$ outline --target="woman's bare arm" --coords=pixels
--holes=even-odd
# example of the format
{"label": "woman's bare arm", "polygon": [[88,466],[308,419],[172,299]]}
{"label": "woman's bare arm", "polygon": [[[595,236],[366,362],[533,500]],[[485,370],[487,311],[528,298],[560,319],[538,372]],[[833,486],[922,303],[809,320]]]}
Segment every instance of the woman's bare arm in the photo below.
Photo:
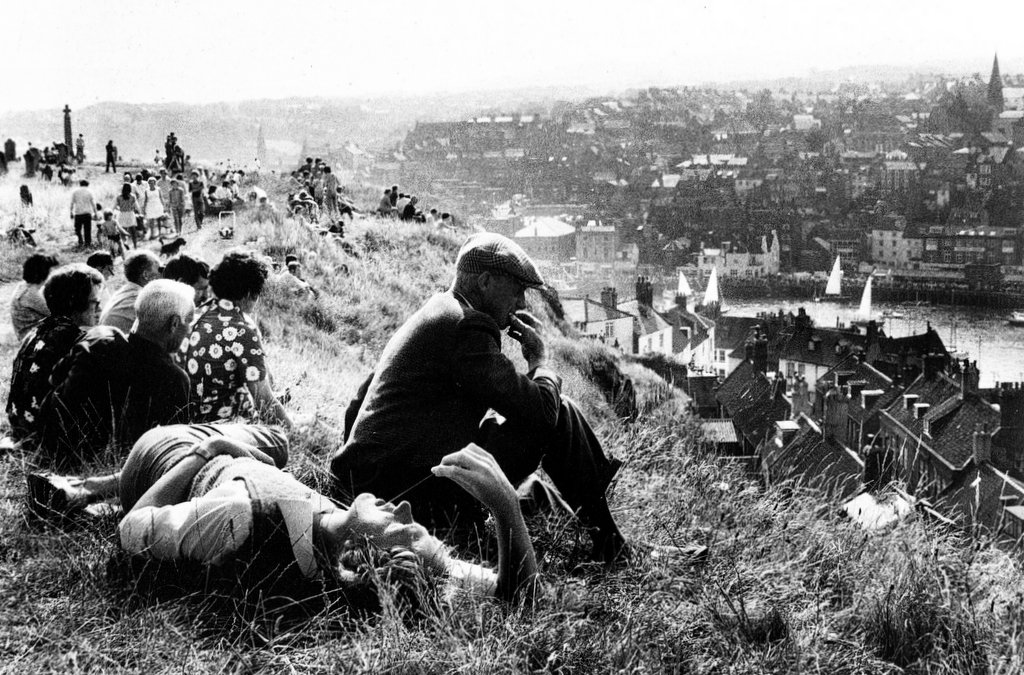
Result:
{"label": "woman's bare arm", "polygon": [[534,550],[514,489],[492,455],[474,443],[457,452],[445,456],[439,465],[432,469],[434,474],[452,479],[487,507],[494,517],[499,541],[498,582],[496,595],[510,601],[516,597],[530,597],[534,592],[539,574]]}

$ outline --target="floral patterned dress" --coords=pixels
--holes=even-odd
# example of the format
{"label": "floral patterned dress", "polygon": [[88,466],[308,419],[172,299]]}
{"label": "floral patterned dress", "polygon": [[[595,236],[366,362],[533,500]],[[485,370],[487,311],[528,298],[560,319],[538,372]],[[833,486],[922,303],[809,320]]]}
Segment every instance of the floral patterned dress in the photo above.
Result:
{"label": "floral patterned dress", "polygon": [[84,335],[84,331],[67,316],[51,316],[44,319],[31,330],[22,343],[13,365],[11,386],[6,410],[12,429],[12,434],[16,440],[22,440],[39,431],[41,421],[39,417],[42,401],[52,388],[49,379],[56,363],[68,354],[77,341]]}
{"label": "floral patterned dress", "polygon": [[210,422],[240,418],[251,420],[256,418],[255,404],[247,384],[261,381],[267,377],[261,338],[254,321],[231,301],[220,299],[213,303],[195,322],[184,349],[184,363],[191,382],[192,422]]}

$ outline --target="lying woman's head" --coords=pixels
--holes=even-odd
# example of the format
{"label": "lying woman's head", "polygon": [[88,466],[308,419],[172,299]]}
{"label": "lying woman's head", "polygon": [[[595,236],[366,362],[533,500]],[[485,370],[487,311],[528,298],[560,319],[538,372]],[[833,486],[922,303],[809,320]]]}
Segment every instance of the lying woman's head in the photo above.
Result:
{"label": "lying woman's head", "polygon": [[405,620],[418,620],[435,612],[437,605],[437,584],[432,574],[421,558],[409,548],[396,546],[386,549],[374,544],[370,539],[348,539],[330,569],[333,577],[348,606],[357,614],[369,614],[394,613]]}

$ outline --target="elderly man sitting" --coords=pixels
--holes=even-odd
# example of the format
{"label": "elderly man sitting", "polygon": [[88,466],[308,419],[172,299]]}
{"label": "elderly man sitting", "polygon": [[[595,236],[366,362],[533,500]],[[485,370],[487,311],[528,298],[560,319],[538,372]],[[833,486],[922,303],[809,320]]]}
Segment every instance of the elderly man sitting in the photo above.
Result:
{"label": "elderly man sitting", "polygon": [[158,425],[184,421],[188,409],[189,377],[169,356],[182,344],[195,314],[194,288],[171,280],[157,280],[145,285],[136,301],[137,322],[127,338],[119,331],[103,326],[92,328],[54,369],[50,379],[54,389],[43,403],[42,449],[54,466],[63,469],[78,466],[112,443],[118,454],[125,452],[147,430]]}
{"label": "elderly man sitting", "polygon": [[107,303],[100,318],[100,325],[116,327],[126,334],[130,331],[136,317],[135,306],[138,295],[145,285],[161,276],[160,261],[153,252],[146,250],[135,250],[127,256],[124,263],[125,284],[118,289]]}
{"label": "elderly man sitting", "polygon": [[[561,378],[547,366],[546,349],[535,319],[524,311],[526,289],[540,287],[544,282],[528,255],[514,242],[493,232],[473,235],[458,252],[456,277],[450,290],[431,297],[392,337],[383,352],[358,408],[347,443],[332,458],[331,469],[344,496],[369,491],[385,499],[408,498],[421,523],[478,522],[480,511],[470,495],[431,475],[431,470],[444,456],[474,442],[490,452],[513,485],[523,483],[541,466],[570,507],[594,530],[594,559],[610,563],[622,557],[628,548],[609,510],[604,494],[619,464],[607,458],[592,428],[576,405],[561,395]],[[529,372],[520,374],[511,360],[501,353],[501,333],[505,330],[520,344]],[[503,423],[487,412],[497,411]]]}

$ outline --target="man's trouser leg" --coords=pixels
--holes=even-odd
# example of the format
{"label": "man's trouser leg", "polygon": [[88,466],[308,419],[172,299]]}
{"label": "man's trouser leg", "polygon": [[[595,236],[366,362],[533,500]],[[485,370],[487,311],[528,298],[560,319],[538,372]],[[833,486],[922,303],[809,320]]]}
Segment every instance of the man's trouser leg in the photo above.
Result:
{"label": "man's trouser leg", "polygon": [[74,228],[79,247],[84,244],[83,234],[84,216],[81,214],[74,216]]}
{"label": "man's trouser leg", "polygon": [[543,468],[566,503],[576,512],[583,523],[598,530],[595,551],[600,557],[614,557],[625,542],[610,513],[605,493],[621,462],[607,458],[591,426],[574,402],[563,397],[556,426],[552,432],[540,435],[534,430],[519,428],[508,422],[500,424],[490,418],[481,426],[479,443],[494,456],[512,484],[518,486],[539,467]]}

